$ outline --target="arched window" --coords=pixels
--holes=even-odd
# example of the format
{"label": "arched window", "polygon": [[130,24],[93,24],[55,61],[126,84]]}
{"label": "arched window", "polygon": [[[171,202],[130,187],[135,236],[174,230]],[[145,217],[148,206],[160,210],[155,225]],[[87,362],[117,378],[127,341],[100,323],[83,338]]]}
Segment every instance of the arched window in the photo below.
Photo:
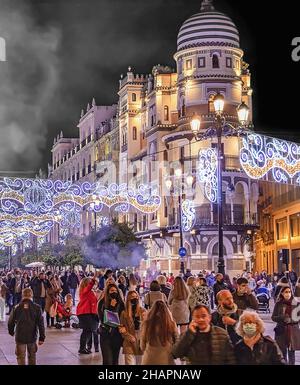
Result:
{"label": "arched window", "polygon": [[133,127],[133,140],[137,140],[137,128],[135,127]]}
{"label": "arched window", "polygon": [[167,121],[169,120],[169,107],[165,105],[164,108],[164,120]]}
{"label": "arched window", "polygon": [[208,113],[213,113],[215,112],[214,107],[214,102],[213,104],[214,99],[214,95],[210,95],[208,101]]}
{"label": "arched window", "polygon": [[215,68],[220,68],[219,63],[219,58],[217,54],[213,54],[212,59],[212,67]]}
{"label": "arched window", "polygon": [[80,166],[78,162],[77,167],[77,171],[76,180],[79,180],[80,176]]}
{"label": "arched window", "polygon": [[132,101],[135,102],[136,100],[136,94],[134,93],[132,93]]}

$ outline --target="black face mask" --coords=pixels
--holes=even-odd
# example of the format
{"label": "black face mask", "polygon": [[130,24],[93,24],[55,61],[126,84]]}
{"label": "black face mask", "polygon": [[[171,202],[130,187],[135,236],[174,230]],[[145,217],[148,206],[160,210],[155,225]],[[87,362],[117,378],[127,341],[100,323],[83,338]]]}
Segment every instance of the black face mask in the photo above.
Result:
{"label": "black face mask", "polygon": [[117,299],[118,297],[118,293],[114,292],[112,293],[110,293],[110,297],[113,299]]}
{"label": "black face mask", "polygon": [[131,298],[131,302],[132,306],[136,306],[138,303],[138,299],[136,298],[132,299]]}

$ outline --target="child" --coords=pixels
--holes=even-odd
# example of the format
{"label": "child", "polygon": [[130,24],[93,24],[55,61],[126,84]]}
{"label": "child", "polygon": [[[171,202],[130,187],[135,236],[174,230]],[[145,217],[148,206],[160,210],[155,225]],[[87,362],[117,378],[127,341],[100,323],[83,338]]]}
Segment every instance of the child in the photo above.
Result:
{"label": "child", "polygon": [[0,321],[5,321],[5,306],[6,290],[6,286],[3,282],[1,277],[0,279]]}
{"label": "child", "polygon": [[65,301],[64,306],[65,314],[69,314],[65,316],[65,327],[70,327],[70,318],[72,313],[73,303],[73,299],[71,294],[67,294],[65,297]]}

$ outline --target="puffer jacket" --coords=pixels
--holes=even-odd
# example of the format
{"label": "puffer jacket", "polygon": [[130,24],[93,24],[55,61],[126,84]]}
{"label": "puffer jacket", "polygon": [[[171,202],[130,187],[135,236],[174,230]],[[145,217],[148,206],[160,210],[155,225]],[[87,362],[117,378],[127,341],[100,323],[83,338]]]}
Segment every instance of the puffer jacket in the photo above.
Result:
{"label": "puffer jacket", "polygon": [[16,343],[23,344],[28,344],[35,343],[38,337],[38,331],[39,333],[39,341],[45,341],[45,336],[44,319],[43,319],[41,307],[28,299],[23,299],[13,310],[10,315],[8,322],[8,331],[11,336],[15,335]]}
{"label": "puffer jacket", "polygon": [[[215,326],[211,326],[210,334],[209,338],[210,344],[208,348],[211,354],[210,361],[210,365],[234,365],[236,362],[232,345],[227,332],[223,329]],[[202,365],[203,363],[200,358],[203,351],[203,345],[201,341],[201,334],[203,333],[198,332],[194,334],[189,330],[187,330],[173,348],[172,353],[177,358],[181,358],[185,357],[188,359],[188,363],[194,365]]]}
{"label": "puffer jacket", "polygon": [[254,346],[252,351],[245,343],[244,340],[240,340],[235,346],[234,349],[237,360],[238,365],[284,365],[285,361],[279,348],[277,344],[271,337],[267,336],[262,336]]}

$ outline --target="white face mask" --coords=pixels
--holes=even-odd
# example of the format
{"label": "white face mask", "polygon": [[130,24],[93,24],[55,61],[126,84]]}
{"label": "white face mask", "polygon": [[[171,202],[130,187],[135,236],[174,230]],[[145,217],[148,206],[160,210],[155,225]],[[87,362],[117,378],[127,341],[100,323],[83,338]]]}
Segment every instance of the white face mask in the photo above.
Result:
{"label": "white face mask", "polygon": [[254,323],[247,323],[243,325],[243,330],[246,335],[246,336],[251,337],[257,334],[257,325]]}

